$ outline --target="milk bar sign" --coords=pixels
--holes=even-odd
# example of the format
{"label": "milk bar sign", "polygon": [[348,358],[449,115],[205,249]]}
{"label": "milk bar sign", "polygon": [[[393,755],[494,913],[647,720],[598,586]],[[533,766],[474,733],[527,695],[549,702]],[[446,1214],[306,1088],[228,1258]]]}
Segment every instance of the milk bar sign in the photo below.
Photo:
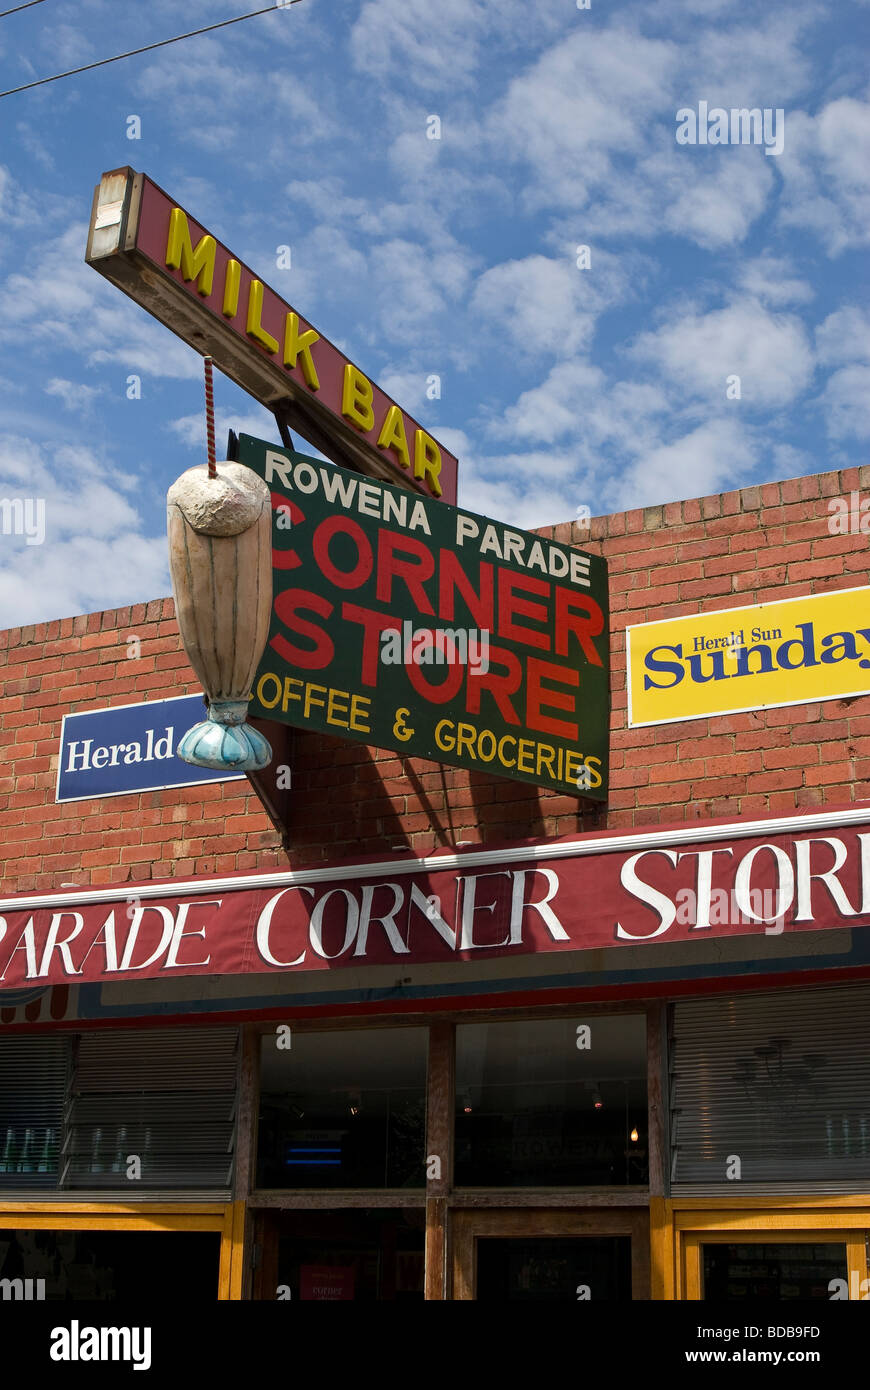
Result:
{"label": "milk bar sign", "polygon": [[63,802],[134,793],[244,777],[244,773],[221,773],[190,765],[175,755],[176,744],[189,725],[204,715],[203,695],[193,695],[67,714],[62,723],[56,796],[57,802]]}
{"label": "milk bar sign", "polygon": [[606,799],[609,728],[608,572],[605,559],[393,487],[242,434],[231,446],[236,458],[259,474],[271,489],[273,512],[273,612],[269,640],[254,682],[250,714],[429,759],[536,784],[564,793]]}
{"label": "milk bar sign", "polygon": [[457,460],[306,320],[146,176],[125,168],[104,174],[94,193],[86,261],[195,349],[212,356],[219,368],[267,408],[275,409],[309,441],[335,461],[432,498],[456,503]]}

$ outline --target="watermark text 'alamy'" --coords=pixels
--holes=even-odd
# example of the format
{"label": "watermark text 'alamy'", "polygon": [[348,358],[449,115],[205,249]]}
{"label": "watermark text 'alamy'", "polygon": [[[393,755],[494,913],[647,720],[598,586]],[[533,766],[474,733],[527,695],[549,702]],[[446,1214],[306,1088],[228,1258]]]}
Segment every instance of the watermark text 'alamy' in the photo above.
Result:
{"label": "watermark text 'alamy'", "polygon": [[679,145],[732,145],[763,144],[765,155],[780,155],[784,148],[784,109],[738,108],[727,109],[719,107],[709,108],[707,101],[699,101],[697,113],[693,108],[682,108],[676,112],[677,127],[675,137]]}

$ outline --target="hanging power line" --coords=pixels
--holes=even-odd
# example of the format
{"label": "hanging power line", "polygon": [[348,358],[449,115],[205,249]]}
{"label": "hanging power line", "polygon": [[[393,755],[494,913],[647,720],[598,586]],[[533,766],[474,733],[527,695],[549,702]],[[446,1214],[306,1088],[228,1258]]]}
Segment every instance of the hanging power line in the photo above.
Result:
{"label": "hanging power line", "polygon": [[[135,56],[195,36],[237,23],[249,18],[254,17],[299,3],[299,0],[276,0],[272,4],[256,11],[251,12],[164,40],[160,41],[117,55],[20,86],[0,93],[0,98],[49,83],[72,75],[76,75],[128,57]],[[42,0],[28,0],[32,5]]]}
{"label": "hanging power line", "polygon": [[26,0],[26,3],[23,3],[0,13],[0,18],[10,15],[43,2],[43,0]]}

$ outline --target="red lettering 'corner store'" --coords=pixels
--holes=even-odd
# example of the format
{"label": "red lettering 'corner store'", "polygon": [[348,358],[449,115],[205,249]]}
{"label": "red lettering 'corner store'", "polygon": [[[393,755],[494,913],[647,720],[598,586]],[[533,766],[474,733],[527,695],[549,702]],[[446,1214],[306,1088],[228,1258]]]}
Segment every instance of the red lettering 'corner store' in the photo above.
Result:
{"label": "red lettering 'corner store'", "polygon": [[[0,930],[0,1278],[45,1280],[45,1298],[131,1296],[156,1281],[166,1299],[549,1299],[780,1300],[861,1296],[870,1233],[870,561],[861,527],[832,525],[831,499],[853,500],[870,481],[867,469],[807,477],[553,528],[538,533],[607,557],[610,575],[612,692],[610,799],[604,804],[507,780],[308,733],[293,734],[282,753],[293,782],[266,804],[246,777],[140,790],[58,796],[65,773],[86,766],[121,776],[133,739],[116,731],[134,706],[198,693],[168,599],[4,632],[1,809],[5,855]],[[160,705],[133,762],[165,761],[183,727]],[[94,712],[80,736],[68,717]]]}

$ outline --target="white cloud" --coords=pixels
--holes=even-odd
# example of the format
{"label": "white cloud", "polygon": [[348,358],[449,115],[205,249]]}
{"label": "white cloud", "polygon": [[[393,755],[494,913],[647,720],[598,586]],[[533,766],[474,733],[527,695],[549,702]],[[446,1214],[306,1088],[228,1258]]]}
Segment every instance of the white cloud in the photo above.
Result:
{"label": "white cloud", "polygon": [[801,111],[787,116],[785,149],[777,162],[785,183],[780,219],[783,225],[808,229],[815,233],[832,257],[846,250],[866,245],[870,239],[870,104],[848,97],[841,97],[825,106],[815,118]]}
{"label": "white cloud", "polygon": [[816,330],[817,355],[819,362],[825,365],[837,366],[856,361],[863,362],[870,360],[870,312],[855,306],[846,306],[831,313]]}
{"label": "white cloud", "polygon": [[758,16],[758,23],[711,27],[696,23],[679,26],[681,43],[643,36],[620,22],[601,29],[582,29],[560,40],[516,78],[483,119],[480,144],[493,162],[517,161],[528,167],[529,177],[522,197],[529,208],[582,209],[585,234],[652,237],[666,230],[713,249],[741,242],[763,211],[776,186],[772,160],[759,149],[675,147],[676,111],[703,98],[712,105],[784,107],[786,98],[804,90],[812,70],[799,41],[812,16],[803,12]]}
{"label": "white cloud", "polygon": [[853,364],[841,368],[831,375],[820,398],[826,417],[828,432],[831,437],[837,439],[847,437],[870,438],[870,366]]}
{"label": "white cloud", "polygon": [[348,235],[342,228],[323,223],[316,226],[293,246],[293,269],[282,279],[271,276],[272,283],[311,321],[345,351],[329,324],[337,304],[343,317],[358,326],[353,345],[345,350],[356,360],[362,342],[377,343],[379,349],[401,345],[405,350],[438,341],[433,322],[465,297],[476,259],[449,234],[430,247],[408,237],[394,237],[374,242],[355,231]]}
{"label": "white cloud", "polygon": [[659,386],[623,380],[610,386],[602,370],[580,360],[556,364],[541,385],[526,391],[492,428],[492,434],[549,444],[573,439],[578,458],[592,464],[596,448],[607,446],[629,456],[651,447],[657,440],[663,414],[672,410],[666,394]]}
{"label": "white cloud", "polygon": [[427,0],[366,0],[350,35],[350,49],[355,67],[371,75],[380,75],[400,64],[408,66],[425,90],[437,90],[445,80],[467,81],[477,64],[479,39],[483,27],[484,9],[474,0],[442,0],[437,9]]}
{"label": "white cloud", "polygon": [[275,167],[280,161],[292,166],[299,150],[341,137],[342,130],[333,113],[339,102],[327,75],[321,71],[315,84],[299,80],[294,71],[286,73],[279,70],[284,60],[291,69],[298,65],[297,44],[303,40],[304,7],[299,7],[296,24],[276,12],[276,21],[267,29],[271,16],[263,16],[246,32],[213,33],[163,49],[134,74],[134,90],[138,98],[162,103],[162,116],[183,132],[185,141],[211,153],[248,145],[251,111],[263,113],[262,130],[275,136],[270,145],[258,147],[257,156]]}
{"label": "white cloud", "polygon": [[620,509],[659,504],[672,500],[713,494],[744,484],[758,463],[758,448],[739,422],[722,418],[706,422],[673,442],[660,445],[639,459],[619,477],[612,479],[606,493],[609,508]]}
{"label": "white cloud", "polygon": [[574,518],[578,506],[591,495],[589,479],[577,470],[575,454],[571,453],[533,450],[525,453],[483,457],[467,451],[460,455],[460,504],[466,509],[529,529],[553,523],[557,518]]}
{"label": "white cloud", "polygon": [[458,459],[470,454],[472,447],[470,438],[466,432],[459,428],[447,426],[439,426],[437,432],[439,441]]}
{"label": "white cloud", "polygon": [[[276,448],[282,447],[277,424],[274,415],[264,408],[259,410],[255,405],[249,413],[216,409],[215,416],[216,451],[218,460],[224,458],[228,430],[273,442]],[[199,457],[190,463],[191,467],[206,460],[207,448],[204,416],[202,411],[170,421],[166,426],[183,444],[196,452]],[[295,450],[307,456],[329,461],[317,448],[309,443],[294,426],[290,430]]]}
{"label": "white cloud", "polygon": [[348,38],[353,64],[361,71],[381,80],[389,73],[404,70],[415,87],[424,92],[438,92],[468,85],[485,56],[491,56],[491,46],[502,50],[526,43],[533,43],[538,32],[548,33],[558,21],[557,16],[528,5],[525,0],[440,0],[436,6],[429,0],[366,0]]}
{"label": "white cloud", "polygon": [[761,255],[743,263],[738,271],[737,279],[742,290],[761,302],[776,308],[809,302],[816,292],[809,281],[798,276],[789,257],[773,255],[769,250]]}
{"label": "white cloud", "polygon": [[[16,181],[5,166],[0,166],[0,222],[3,226],[16,228],[33,226],[41,222],[44,211],[40,212],[38,205],[20,183]],[[57,200],[52,198],[52,203],[56,205]]]}
{"label": "white cloud", "polygon": [[685,394],[725,403],[727,377],[737,374],[740,378],[742,404],[772,408],[790,403],[803,391],[811,379],[813,367],[812,353],[802,321],[793,315],[772,314],[752,298],[744,298],[727,307],[704,314],[693,312],[683,313],[655,331],[641,334],[632,347],[631,356],[659,368]]}
{"label": "white cloud", "polygon": [[806,89],[813,76],[813,63],[804,43],[805,33],[819,18],[808,6],[792,5],[769,13],[758,9],[750,23],[743,14],[731,13],[729,25],[694,25],[681,55],[680,85],[684,98],[679,105],[696,105],[699,100],[707,100],[710,106],[735,107],[786,108],[788,101]]}
{"label": "white cloud", "polygon": [[337,296],[359,287],[359,282],[365,279],[368,269],[366,258],[358,246],[354,245],[343,232],[333,226],[321,224],[305,239],[305,256],[312,269],[316,268],[322,280],[327,281],[323,288],[331,287]]}
{"label": "white cloud", "polygon": [[494,426],[493,432],[548,444],[578,431],[581,413],[593,395],[602,394],[605,388],[605,377],[602,370],[583,361],[572,360],[555,365],[543,383],[522,393],[516,403],[505,411],[503,419]]}
{"label": "white cloud", "polygon": [[742,243],[752,226],[761,215],[774,186],[775,179],[770,160],[758,147],[718,147],[712,160],[708,149],[686,146],[652,158],[643,167],[643,174],[649,180],[648,197],[663,208],[660,217],[653,219],[653,226],[663,227],[674,234],[688,237],[709,250]]}
{"label": "white cloud", "polygon": [[486,135],[493,152],[528,163],[532,176],[524,196],[530,207],[582,208],[586,205],[595,189],[626,173],[623,160],[645,146],[649,125],[670,107],[668,92],[679,58],[676,44],[644,37],[613,25],[606,30],[581,29],[555,45],[532,66],[511,81],[504,98],[493,106],[486,120]]}
{"label": "white cloud", "polygon": [[413,414],[423,409],[429,404],[427,396],[427,372],[391,371],[380,373],[378,384],[383,391],[402,406],[406,410]]}
{"label": "white cloud", "polygon": [[201,357],[83,262],[87,228],[76,223],[55,239],[32,248],[33,274],[13,273],[0,285],[0,340],[16,346],[23,334],[75,355],[90,365],[116,362],[145,376],[193,378],[201,376]]}
{"label": "white cloud", "polygon": [[[829,314],[816,330],[817,360],[821,366],[837,368],[828,378],[817,401],[825,414],[827,433],[831,439],[863,439],[870,436],[870,312],[857,306],[847,305]],[[847,466],[848,458],[841,460]]]}
{"label": "white cloud", "polygon": [[79,29],[67,23],[58,23],[56,17],[53,22],[43,25],[40,34],[40,47],[50,62],[61,70],[84,64],[101,55],[97,55],[91,42]]}
{"label": "white cloud", "polygon": [[89,387],[80,383],[75,383],[65,379],[56,377],[49,380],[44,389],[46,394],[59,397],[67,409],[85,414],[91,410],[94,398],[101,394],[102,388]]}
{"label": "white cloud", "polygon": [[[344,194],[342,182],[336,177],[292,180],[285,189],[292,202],[307,207],[317,220],[332,227],[349,226],[354,238],[391,238],[407,236],[443,249],[446,245],[459,246],[448,226],[451,220],[478,220],[484,207],[490,216],[496,206],[510,207],[510,193],[504,181],[476,166],[470,173],[461,172],[449,159],[445,162],[425,159],[425,152],[442,143],[426,141],[422,123],[416,131],[402,130],[388,150],[388,156],[400,179],[404,199],[357,197]],[[449,129],[442,142],[450,145]]]}
{"label": "white cloud", "polygon": [[395,238],[372,247],[369,259],[378,309],[377,316],[388,342],[419,344],[425,337],[427,321],[442,313],[467,292],[474,260],[468,252],[457,246],[449,245],[440,250],[428,250],[406,239]]}
{"label": "white cloud", "polygon": [[366,212],[370,205],[367,199],[350,197],[343,194],[340,181],[335,176],[324,175],[323,178],[303,180],[296,179],[287,184],[286,192],[294,203],[298,202],[305,206],[320,220],[346,218],[359,218]]}
{"label": "white cloud", "polygon": [[141,534],[141,518],[122,493],[136,480],[124,479],[88,451],[62,447],[50,453],[27,438],[6,438],[0,445],[0,496],[30,498],[44,506],[45,536],[42,544],[28,544],[24,536],[4,535],[0,556],[0,625],[15,626],[146,600],[170,591],[165,536],[150,538]]}
{"label": "white cloud", "polygon": [[772,466],[766,469],[766,479],[788,479],[807,475],[819,471],[820,461],[815,454],[786,443],[774,443],[768,451],[772,460]]}
{"label": "white cloud", "polygon": [[[254,407],[250,413],[245,413],[215,409],[216,450],[218,458],[223,458],[228,430],[238,433],[244,433],[260,438],[267,436],[275,440],[277,445],[278,433],[274,415],[264,408],[260,409]],[[207,454],[207,448],[204,411],[199,411],[190,415],[177,418],[167,423],[167,428],[189,448],[197,450],[205,461]]]}
{"label": "white cloud", "polygon": [[[671,129],[665,133],[659,126],[653,149],[647,154],[636,151],[593,183],[589,205],[569,217],[562,215],[555,224],[560,239],[572,238],[595,245],[624,239],[636,244],[664,237],[686,238],[707,250],[718,251],[740,245],[763,214],[776,186],[774,171],[760,149],[748,148],[676,146]],[[657,264],[653,273],[661,274]]]}
{"label": "white cloud", "polygon": [[472,310],[526,353],[552,353],[558,356],[570,356],[588,347],[599,313],[625,296],[628,290],[628,278],[617,257],[601,251],[593,251],[593,269],[579,270],[574,259],[556,259],[535,255],[493,266],[477,279],[472,296]]}

